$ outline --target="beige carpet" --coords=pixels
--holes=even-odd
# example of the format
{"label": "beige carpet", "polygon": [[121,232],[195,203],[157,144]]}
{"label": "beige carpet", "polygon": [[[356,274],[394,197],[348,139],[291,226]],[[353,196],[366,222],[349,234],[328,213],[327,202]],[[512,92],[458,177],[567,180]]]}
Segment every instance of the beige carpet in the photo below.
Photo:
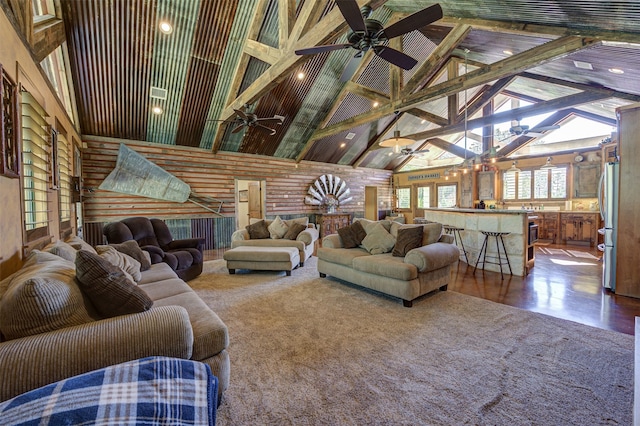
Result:
{"label": "beige carpet", "polygon": [[189,283],[228,325],[230,336],[231,382],[218,414],[218,425],[593,425],[630,425],[632,421],[633,375],[633,337],[514,308],[449,291],[428,295],[405,309],[400,302],[335,280],[318,278],[315,257],[289,277],[277,272],[244,272],[229,276],[222,260],[207,262],[204,275]]}

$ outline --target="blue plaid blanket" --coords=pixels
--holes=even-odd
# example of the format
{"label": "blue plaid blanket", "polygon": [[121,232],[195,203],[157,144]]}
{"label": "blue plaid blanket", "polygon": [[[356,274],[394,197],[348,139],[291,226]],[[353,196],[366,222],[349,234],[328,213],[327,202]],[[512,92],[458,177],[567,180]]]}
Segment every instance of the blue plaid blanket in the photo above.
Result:
{"label": "blue plaid blanket", "polygon": [[163,357],[151,357],[112,366],[73,377],[30,391],[0,404],[0,424],[5,425],[182,425],[215,425],[218,381],[206,364],[194,361]]}

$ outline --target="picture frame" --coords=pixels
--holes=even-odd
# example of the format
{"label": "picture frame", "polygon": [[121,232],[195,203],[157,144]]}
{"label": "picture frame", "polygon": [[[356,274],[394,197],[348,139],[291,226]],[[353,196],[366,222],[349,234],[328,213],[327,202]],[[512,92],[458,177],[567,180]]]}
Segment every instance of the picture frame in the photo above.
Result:
{"label": "picture frame", "polygon": [[0,103],[0,136],[0,175],[12,178],[18,178],[20,175],[20,152],[18,114],[19,107],[18,102],[18,87],[0,64],[0,92],[2,95],[2,100]]}
{"label": "picture frame", "polygon": [[240,190],[238,193],[239,198],[239,202],[248,202],[248,190]]}

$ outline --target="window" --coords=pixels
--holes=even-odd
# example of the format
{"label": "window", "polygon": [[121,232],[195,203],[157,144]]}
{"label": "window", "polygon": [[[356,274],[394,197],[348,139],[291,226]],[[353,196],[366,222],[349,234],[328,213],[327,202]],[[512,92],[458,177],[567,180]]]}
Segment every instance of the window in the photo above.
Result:
{"label": "window", "polygon": [[23,186],[24,192],[24,225],[28,243],[48,235],[48,191],[50,171],[50,146],[49,127],[45,119],[46,113],[29,92],[24,91],[21,95],[22,127]]}
{"label": "window", "polygon": [[541,169],[532,171],[528,170],[524,170],[518,173],[506,171],[503,175],[503,200],[541,200],[562,199],[566,199],[566,175],[567,169],[563,167],[557,167],[553,169]]}
{"label": "window", "polygon": [[411,187],[400,187],[396,189],[396,208],[399,210],[406,210],[411,208]]}
{"label": "window", "polygon": [[66,229],[70,228],[71,212],[71,169],[70,150],[71,148],[67,139],[66,132],[58,125],[59,132],[58,135],[58,144],[57,148],[59,169],[59,209],[61,229]]}
{"label": "window", "polygon": [[437,206],[443,208],[451,207],[455,207],[457,203],[457,184],[448,184],[446,185],[438,185],[437,190]]}
{"label": "window", "polygon": [[416,191],[417,197],[417,209],[425,209],[431,206],[431,186],[419,186]]}

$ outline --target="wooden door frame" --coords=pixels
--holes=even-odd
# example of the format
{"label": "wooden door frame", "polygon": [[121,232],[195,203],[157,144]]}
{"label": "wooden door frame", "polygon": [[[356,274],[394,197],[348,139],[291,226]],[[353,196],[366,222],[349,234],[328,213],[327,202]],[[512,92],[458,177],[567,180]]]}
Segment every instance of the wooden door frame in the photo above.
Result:
{"label": "wooden door frame", "polygon": [[240,218],[240,199],[239,197],[240,187],[245,187],[240,182],[258,182],[260,185],[261,193],[260,206],[262,217],[266,217],[266,179],[250,179],[234,178],[235,207],[235,217],[236,229],[239,229],[241,221]]}

